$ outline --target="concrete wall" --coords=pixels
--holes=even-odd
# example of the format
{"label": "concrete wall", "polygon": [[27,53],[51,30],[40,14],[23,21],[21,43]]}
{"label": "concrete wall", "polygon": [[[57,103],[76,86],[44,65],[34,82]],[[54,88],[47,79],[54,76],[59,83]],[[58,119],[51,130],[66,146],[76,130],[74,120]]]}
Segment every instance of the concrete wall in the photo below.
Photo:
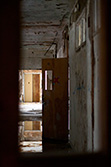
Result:
{"label": "concrete wall", "polygon": [[61,58],[65,57],[63,58],[68,57],[68,24],[66,21],[66,25],[62,27],[61,34],[59,41],[57,43],[57,58]]}
{"label": "concrete wall", "polygon": [[76,32],[75,32],[77,20],[81,17],[81,13],[79,16],[72,24],[69,29],[69,55],[70,75],[70,84],[71,82],[70,89],[70,109],[71,114],[70,118],[71,122],[70,134],[70,138],[72,146],[73,147],[75,152],[83,152],[92,151],[92,117],[91,113],[92,109],[91,98],[91,46],[88,35],[88,4],[86,5],[87,9],[85,12],[87,11],[86,16],[86,41],[77,51],[76,46]]}
{"label": "concrete wall", "polygon": [[63,58],[68,57],[67,48],[68,46],[67,39],[60,39],[62,40],[57,43],[59,44],[60,48],[58,48],[57,57],[57,58],[61,58],[65,57]]}
{"label": "concrete wall", "polygon": [[[102,124],[102,114],[100,105],[102,104],[103,99],[100,100],[102,94],[102,90],[100,89],[101,85],[102,75],[100,76],[101,53],[100,52],[101,48],[99,47],[100,33],[98,30],[94,32],[94,25],[99,20],[95,16],[94,7],[94,2],[99,2],[95,0],[78,0],[79,4],[79,7],[76,6],[76,12],[71,13],[72,17],[71,19],[71,23],[69,27],[69,54],[70,76],[70,108],[71,114],[70,118],[71,122],[70,127],[71,127],[70,131],[71,141],[73,147],[76,152],[96,151],[100,151],[102,147],[101,144],[101,136],[103,136],[102,129],[100,128]],[[41,64],[42,58],[45,58],[43,53],[38,52],[38,50],[24,48],[24,50],[22,50],[20,69],[41,69]],[[76,44],[76,37],[75,26],[84,9],[85,9],[86,27],[86,41],[81,47],[77,49],[75,48]],[[64,33],[64,29],[61,30],[62,35],[57,42],[57,58],[67,57],[66,51],[67,49],[65,42]],[[47,58],[51,56],[53,57],[53,54],[49,52],[47,55]],[[92,19],[95,17],[95,21]],[[23,55],[24,55],[25,53],[25,57]]]}
{"label": "concrete wall", "polygon": [[87,129],[88,127],[87,132],[87,150],[88,152],[92,152],[93,148],[93,136],[92,121],[92,111],[93,107],[92,100],[92,84],[93,86],[92,77],[92,70],[93,72],[92,65],[92,58],[91,56],[92,52],[91,48],[92,44],[90,38],[90,25],[88,25],[88,19],[91,12],[90,7],[90,0],[87,2],[86,9],[87,7],[86,20],[86,41],[87,57],[87,98],[86,96],[87,102],[87,125],[88,125]]}
{"label": "concrete wall", "polygon": [[69,42],[69,58],[71,77],[70,75],[71,81],[71,97],[70,95],[71,103],[71,107],[70,105],[71,111],[71,127],[70,131],[71,139],[71,143],[73,144],[75,151],[85,151],[87,148],[87,95],[86,97],[87,93],[87,60],[86,47],[85,45],[82,49],[81,47],[81,51],[76,52],[74,47],[72,46],[75,46],[75,35],[74,37],[75,31],[75,24],[74,22],[70,30],[69,37],[70,41]]}
{"label": "concrete wall", "polygon": [[103,152],[107,150],[107,107],[107,85],[106,87],[107,79],[107,70],[106,72],[107,64],[107,52],[106,47],[107,47],[105,43],[106,43],[106,35],[105,24],[106,26],[105,8],[101,1],[99,0],[97,1],[93,0],[91,3],[92,9],[92,15],[91,17],[93,18],[92,23],[91,22],[93,28],[92,43],[92,48],[94,63],[94,117],[94,126],[93,139],[93,143],[94,151],[101,151]]}
{"label": "concrete wall", "polygon": [[[82,8],[81,6],[76,14],[73,13],[73,20],[70,24],[69,31],[69,56],[70,72],[71,70],[70,77],[70,84],[71,82],[70,89],[71,93],[70,94],[70,105],[71,117],[70,115],[71,123],[70,136],[71,136],[70,140],[75,152],[92,152],[92,151],[96,152],[100,151],[104,152],[107,148],[107,98],[106,77],[107,77],[106,72],[106,51],[104,43],[106,39],[105,34],[105,29],[104,6],[102,6],[101,11],[99,7],[100,1],[92,0],[94,1],[88,0],[86,5],[81,2]],[[76,35],[75,28],[77,21],[81,16],[84,9],[86,10],[86,43],[77,50],[75,47]],[[103,25],[101,22],[102,19]]]}
{"label": "concrete wall", "polygon": [[46,51],[45,49],[45,51],[41,51],[36,48],[29,48],[25,47],[20,50],[21,55],[19,60],[20,62],[20,64],[19,69],[22,70],[33,70],[38,69],[38,70],[42,68],[42,58],[52,58],[53,56],[53,51],[49,51],[45,57],[44,55]]}
{"label": "concrete wall", "polygon": [[[55,57],[55,48],[51,50],[48,51],[46,50],[41,51],[35,48],[25,48],[25,47],[21,49],[20,64],[19,69],[22,70],[29,70],[42,69],[42,59],[45,58],[51,58]],[[57,58],[67,57],[67,44],[64,44],[64,40],[60,35],[60,39],[61,40],[57,41]],[[46,52],[48,53],[46,55],[44,55]],[[47,49],[49,48],[48,46]]]}
{"label": "concrete wall", "polygon": [[97,47],[98,45],[99,39],[99,35],[98,33],[95,37],[94,35],[94,54],[95,62],[94,77],[95,77],[94,84],[94,150],[97,150],[97,152],[100,148],[100,142],[101,144],[100,139],[101,141],[100,136],[100,130],[101,132],[100,128],[101,130],[100,123],[100,112],[99,108],[100,110],[99,106],[100,94],[99,77],[99,65],[100,53]]}

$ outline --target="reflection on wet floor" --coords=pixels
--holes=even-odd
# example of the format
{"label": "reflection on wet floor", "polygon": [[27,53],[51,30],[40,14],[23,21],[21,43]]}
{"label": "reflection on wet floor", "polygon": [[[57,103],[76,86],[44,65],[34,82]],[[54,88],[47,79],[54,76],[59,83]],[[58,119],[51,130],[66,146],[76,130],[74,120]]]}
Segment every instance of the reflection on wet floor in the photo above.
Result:
{"label": "reflection on wet floor", "polygon": [[19,105],[19,115],[18,130],[18,134],[19,148],[19,152],[42,152],[42,103],[38,103],[34,102],[28,103],[20,102]]}
{"label": "reflection on wet floor", "polygon": [[49,140],[50,141],[42,141],[42,103],[23,103],[21,102],[19,106],[20,121],[17,123],[19,124],[18,127],[19,131],[18,135],[19,143],[19,152],[22,153],[45,153],[49,152],[54,153],[54,152],[61,153],[61,152],[68,153],[68,154],[72,152],[72,149],[69,143],[67,143]]}
{"label": "reflection on wet floor", "polygon": [[42,141],[22,141],[21,143],[20,141],[19,147],[19,151],[22,152],[42,152]]}

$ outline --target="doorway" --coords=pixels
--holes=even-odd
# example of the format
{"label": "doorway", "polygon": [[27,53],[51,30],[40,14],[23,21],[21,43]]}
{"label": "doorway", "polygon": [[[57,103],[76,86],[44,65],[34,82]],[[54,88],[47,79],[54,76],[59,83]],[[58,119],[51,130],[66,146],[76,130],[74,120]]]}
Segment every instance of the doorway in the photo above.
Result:
{"label": "doorway", "polygon": [[[68,59],[66,58],[56,58],[58,59],[53,58],[49,59],[50,58],[46,59],[42,59],[42,70],[20,70],[19,73],[19,109],[20,113],[19,118],[20,118],[19,125],[19,144],[20,152],[41,152],[45,150],[49,149],[50,145],[55,147],[55,146],[59,147],[63,146],[65,148],[64,143],[68,143],[68,120],[69,122],[68,113]],[[58,69],[58,66],[62,68]],[[57,146],[57,142],[59,145]],[[69,145],[68,148],[69,150]],[[53,141],[53,145],[52,144]]]}
{"label": "doorway", "polygon": [[19,70],[19,119],[18,128],[19,150],[21,152],[42,152],[42,71],[40,70]]}

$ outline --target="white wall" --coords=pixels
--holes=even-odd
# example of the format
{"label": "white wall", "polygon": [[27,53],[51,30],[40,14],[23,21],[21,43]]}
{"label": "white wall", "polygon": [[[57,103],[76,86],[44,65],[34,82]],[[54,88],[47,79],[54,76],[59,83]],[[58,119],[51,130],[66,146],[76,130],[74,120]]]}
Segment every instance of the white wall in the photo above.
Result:
{"label": "white wall", "polygon": [[69,29],[69,60],[71,75],[70,73],[71,83],[71,93],[70,97],[71,103],[70,107],[71,111],[71,117],[70,115],[71,123],[70,136],[71,136],[70,140],[73,148],[75,152],[91,152],[92,150],[92,114],[91,116],[92,109],[91,92],[92,88],[91,75],[92,71],[91,66],[91,44],[89,39],[88,24],[88,9],[87,7],[86,20],[86,43],[77,51],[75,47],[75,43],[76,39],[75,34],[75,26],[76,22],[73,22],[72,26]]}
{"label": "white wall", "polygon": [[[71,104],[70,102],[70,107],[71,117],[70,115],[71,123],[71,128],[70,133],[72,146],[75,152],[93,152],[91,151],[97,152],[107,150],[107,96],[106,79],[107,75],[106,70],[106,56],[105,44],[106,40],[105,35],[105,23],[104,25],[105,20],[104,16],[103,11],[101,11],[103,24],[96,18],[94,18],[94,3],[101,2],[94,0],[87,0],[86,10],[86,44],[77,51],[75,47],[76,36],[75,29],[76,22],[75,19],[69,29],[69,56],[70,72],[71,70],[70,77],[70,84],[71,82],[70,89],[71,93],[70,98]],[[96,30],[95,32],[94,25],[96,22]],[[99,24],[97,29],[97,19]],[[95,16],[99,18],[101,17]],[[104,10],[104,4],[103,7]]]}

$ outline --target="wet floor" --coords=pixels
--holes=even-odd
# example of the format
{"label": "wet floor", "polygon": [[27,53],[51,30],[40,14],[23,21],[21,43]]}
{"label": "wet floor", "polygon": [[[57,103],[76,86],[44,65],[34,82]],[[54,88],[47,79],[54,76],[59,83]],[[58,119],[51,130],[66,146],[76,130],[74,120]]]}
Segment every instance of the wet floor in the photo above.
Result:
{"label": "wet floor", "polygon": [[34,102],[29,102],[31,103],[25,102],[20,102],[19,105],[19,111],[22,112],[30,112],[31,110],[31,112],[39,110],[42,111],[42,103]]}
{"label": "wet floor", "polygon": [[24,142],[20,142],[19,147],[19,152],[22,153],[34,153],[49,152],[56,152],[60,153],[58,152],[71,153],[72,151],[72,149],[69,143],[54,143],[50,142],[52,143],[48,142],[49,143],[45,142],[43,145],[42,141],[22,141]]}
{"label": "wet floor", "polygon": [[24,142],[20,142],[19,147],[19,152],[42,152],[42,141],[22,141]]}
{"label": "wet floor", "polygon": [[[72,149],[69,143],[63,143],[59,142],[61,143],[55,142],[50,142],[34,141],[23,141],[19,143],[19,152],[22,153],[34,153],[49,152],[62,152],[60,151],[67,153],[71,153],[72,151]],[[40,111],[42,114],[42,103],[20,103],[19,105],[19,109],[20,113],[28,113],[28,118],[29,116],[30,118],[29,113],[34,113],[32,112],[37,113],[35,112]],[[24,119],[23,121],[25,121]],[[31,121],[33,121],[32,119]]]}

